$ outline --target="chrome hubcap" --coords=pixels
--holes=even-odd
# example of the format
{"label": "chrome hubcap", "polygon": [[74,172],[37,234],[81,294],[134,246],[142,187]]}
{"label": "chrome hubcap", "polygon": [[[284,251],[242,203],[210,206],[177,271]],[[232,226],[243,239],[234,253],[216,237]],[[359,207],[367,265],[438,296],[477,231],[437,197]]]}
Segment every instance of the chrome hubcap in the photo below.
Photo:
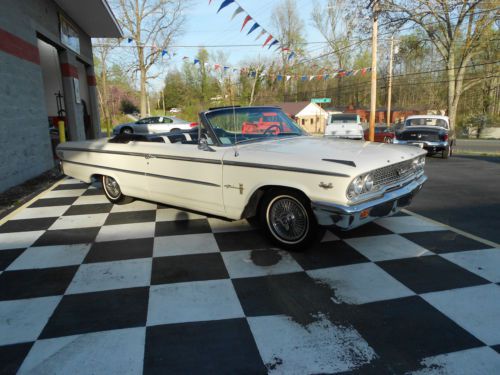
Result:
{"label": "chrome hubcap", "polygon": [[105,180],[105,187],[108,194],[113,198],[117,198],[120,196],[121,192],[119,186],[116,181],[112,178],[106,176],[104,180]]}
{"label": "chrome hubcap", "polygon": [[268,211],[267,218],[272,230],[279,239],[292,243],[300,241],[306,234],[309,227],[309,223],[307,213],[302,204],[293,198],[289,197],[277,197],[270,205]]}

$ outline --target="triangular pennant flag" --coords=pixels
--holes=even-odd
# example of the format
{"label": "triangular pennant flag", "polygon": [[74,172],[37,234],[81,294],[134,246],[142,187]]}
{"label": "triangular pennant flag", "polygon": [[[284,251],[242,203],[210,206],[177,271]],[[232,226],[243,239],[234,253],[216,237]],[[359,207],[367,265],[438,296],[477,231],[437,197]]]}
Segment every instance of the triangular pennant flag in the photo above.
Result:
{"label": "triangular pennant flag", "polygon": [[288,57],[288,61],[289,61],[295,56],[295,52],[292,51],[289,55]]}
{"label": "triangular pennant flag", "polygon": [[166,50],[162,50],[162,57],[166,55],[167,54],[168,54]]}
{"label": "triangular pennant flag", "polygon": [[267,42],[268,44],[270,40],[271,41],[272,38],[273,40],[273,36],[271,35],[269,35],[268,38],[267,38],[262,46],[262,47],[266,46]]}
{"label": "triangular pennant flag", "polygon": [[188,56],[184,56],[183,59],[184,60],[186,60],[190,58]]}
{"label": "triangular pennant flag", "polygon": [[359,73],[359,69],[355,70],[354,70],[352,75],[354,76],[357,75],[358,71]]}
{"label": "triangular pennant flag", "polygon": [[286,52],[290,50],[288,47],[284,47],[280,49],[284,52]]}
{"label": "triangular pennant flag", "polygon": [[220,64],[214,64],[214,69],[217,70],[221,67]]}
{"label": "triangular pennant flag", "polygon": [[127,39],[128,43],[131,43],[133,40],[134,39],[130,37]]}
{"label": "triangular pennant flag", "polygon": [[240,13],[244,11],[244,9],[239,6],[234,12],[231,18],[231,21]]}
{"label": "triangular pennant flag", "polygon": [[323,77],[325,81],[326,80],[329,78],[329,74],[325,74]]}
{"label": "triangular pennant flag", "polygon": [[228,66],[224,66],[223,69],[225,71],[229,69],[229,67]]}
{"label": "triangular pennant flag", "polygon": [[221,4],[217,12],[218,13],[224,8],[230,4],[234,2],[234,0],[224,0]]}
{"label": "triangular pennant flag", "polygon": [[317,80],[319,80],[323,79],[323,75],[318,75],[317,78]]}
{"label": "triangular pennant flag", "polygon": [[244,20],[244,21],[240,30],[240,32],[244,29],[245,25],[253,18],[249,15],[247,15]]}
{"label": "triangular pennant flag", "polygon": [[289,81],[291,77],[292,76],[288,75],[286,77],[286,81]]}
{"label": "triangular pennant flag", "polygon": [[258,28],[259,27],[261,26],[256,22],[255,22],[253,26],[252,26],[247,34],[248,35]]}
{"label": "triangular pennant flag", "polygon": [[338,72],[333,72],[332,74],[332,78],[335,78],[338,74]]}
{"label": "triangular pennant flag", "polygon": [[269,45],[268,49],[269,49],[274,45],[280,42],[277,40],[275,40]]}
{"label": "triangular pennant flag", "polygon": [[307,80],[307,76],[305,75],[304,74],[301,78],[302,81],[306,81]]}
{"label": "triangular pennant flag", "polygon": [[361,73],[364,77],[366,75],[367,69],[368,68],[363,68],[361,69]]}
{"label": "triangular pennant flag", "polygon": [[200,61],[198,59],[194,59],[193,62],[194,66],[196,64],[199,64]]}
{"label": "triangular pennant flag", "polygon": [[257,40],[263,35],[267,33],[265,29],[263,29],[258,35],[255,39],[255,41]]}
{"label": "triangular pennant flag", "polygon": [[251,71],[250,74],[250,75],[252,78],[256,77],[256,72],[255,71]]}
{"label": "triangular pennant flag", "polygon": [[312,75],[309,77],[309,81],[312,81],[315,77],[316,76]]}
{"label": "triangular pennant flag", "polygon": [[277,80],[280,81],[282,81],[282,77],[283,79],[282,75],[278,74],[277,76]]}
{"label": "triangular pennant flag", "polygon": [[265,77],[267,73],[266,72],[262,72],[262,74],[261,72],[259,76],[261,77]]}

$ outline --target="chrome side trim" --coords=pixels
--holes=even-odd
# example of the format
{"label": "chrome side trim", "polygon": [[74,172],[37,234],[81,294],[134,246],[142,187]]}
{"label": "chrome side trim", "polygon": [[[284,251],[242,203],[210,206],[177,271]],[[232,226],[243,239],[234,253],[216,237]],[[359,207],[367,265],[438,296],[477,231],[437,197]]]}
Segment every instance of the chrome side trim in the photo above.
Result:
{"label": "chrome side trim", "polygon": [[58,150],[66,151],[70,151],[81,152],[81,151],[88,152],[109,154],[120,155],[133,156],[146,157],[146,156],[160,159],[177,160],[179,161],[196,162],[212,164],[222,164],[221,160],[201,158],[185,157],[181,156],[167,155],[160,154],[138,153],[123,151],[102,150],[64,147],[59,147]]}
{"label": "chrome side trim", "polygon": [[71,161],[63,160],[63,163],[67,163],[86,166],[91,167],[98,168],[115,171],[119,172],[132,174],[139,175],[147,177],[151,177],[171,180],[181,182],[191,183],[203,185],[205,186],[220,187],[220,185],[208,182],[196,180],[187,179],[176,177],[160,175],[142,172],[135,171],[103,166],[77,162]]}
{"label": "chrome side trim", "polygon": [[302,173],[322,175],[341,177],[351,177],[345,174],[333,172],[323,171],[308,169],[291,167],[287,167],[267,164],[255,163],[244,162],[228,161],[224,161],[222,165],[236,166],[252,168],[266,169],[277,170]]}

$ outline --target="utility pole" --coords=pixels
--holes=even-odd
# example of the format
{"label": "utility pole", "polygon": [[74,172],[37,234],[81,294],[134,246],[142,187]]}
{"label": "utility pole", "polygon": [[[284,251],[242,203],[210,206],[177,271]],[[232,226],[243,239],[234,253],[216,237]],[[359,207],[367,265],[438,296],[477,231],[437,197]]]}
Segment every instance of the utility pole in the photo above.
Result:
{"label": "utility pole", "polygon": [[160,92],[162,104],[163,114],[166,115],[165,104],[165,99],[163,90],[160,91]]}
{"label": "utility pole", "polygon": [[387,126],[389,127],[391,123],[391,111],[392,89],[392,80],[393,60],[394,40],[394,36],[391,36],[390,49],[389,71],[388,89],[387,106]]}
{"label": "utility pole", "polygon": [[372,6],[373,10],[372,42],[372,53],[371,76],[371,99],[370,110],[369,133],[369,141],[374,142],[375,126],[376,104],[376,91],[377,69],[377,44],[378,28],[378,24],[379,0],[371,0],[368,7]]}

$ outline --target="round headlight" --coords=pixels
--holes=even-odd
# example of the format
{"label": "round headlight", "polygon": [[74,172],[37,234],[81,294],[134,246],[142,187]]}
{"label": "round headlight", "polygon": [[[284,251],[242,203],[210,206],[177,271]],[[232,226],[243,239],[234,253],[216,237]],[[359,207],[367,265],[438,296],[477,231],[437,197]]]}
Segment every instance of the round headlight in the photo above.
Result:
{"label": "round headlight", "polygon": [[374,183],[373,178],[371,174],[367,174],[364,178],[364,190],[367,192],[371,191],[373,189]]}
{"label": "round headlight", "polygon": [[424,167],[426,162],[426,159],[425,154],[423,157],[422,155],[419,159],[419,164],[420,168],[424,169],[422,168]]}
{"label": "round headlight", "polygon": [[360,177],[356,177],[352,183],[354,191],[357,195],[361,194],[361,193],[363,190],[364,182],[363,184],[363,179]]}
{"label": "round headlight", "polygon": [[416,170],[417,169],[418,169],[420,163],[419,162],[418,158],[416,158],[412,160],[412,169]]}

